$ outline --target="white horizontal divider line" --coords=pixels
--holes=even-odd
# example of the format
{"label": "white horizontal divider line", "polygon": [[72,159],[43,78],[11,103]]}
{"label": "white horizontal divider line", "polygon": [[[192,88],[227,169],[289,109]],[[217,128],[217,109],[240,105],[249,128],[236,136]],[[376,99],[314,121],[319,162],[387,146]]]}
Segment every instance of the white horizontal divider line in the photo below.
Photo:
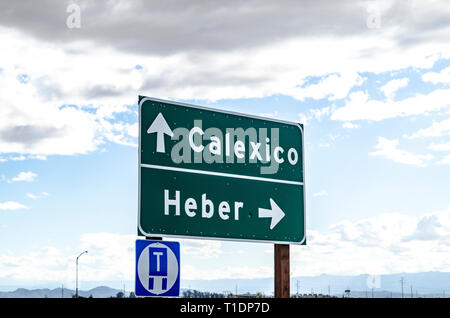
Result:
{"label": "white horizontal divider line", "polygon": [[277,179],[266,178],[260,177],[234,174],[217,172],[201,170],[173,167],[157,165],[147,164],[141,164],[141,167],[146,168],[175,171],[184,172],[188,173],[201,174],[225,177],[244,179],[254,180],[259,181],[279,183],[297,185],[303,186],[303,182],[294,181]]}

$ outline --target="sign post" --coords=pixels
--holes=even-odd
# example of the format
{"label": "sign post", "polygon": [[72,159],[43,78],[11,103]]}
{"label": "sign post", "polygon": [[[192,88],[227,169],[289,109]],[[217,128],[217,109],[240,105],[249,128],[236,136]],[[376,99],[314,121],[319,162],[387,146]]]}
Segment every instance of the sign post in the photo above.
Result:
{"label": "sign post", "polygon": [[275,290],[274,294],[275,298],[290,298],[290,263],[289,244],[274,244],[274,276],[275,280],[274,289]]}

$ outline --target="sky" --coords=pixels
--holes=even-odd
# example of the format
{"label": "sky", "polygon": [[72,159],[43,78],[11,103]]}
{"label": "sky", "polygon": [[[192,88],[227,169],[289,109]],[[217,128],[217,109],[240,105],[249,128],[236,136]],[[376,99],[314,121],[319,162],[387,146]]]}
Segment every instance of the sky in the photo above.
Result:
{"label": "sky", "polygon": [[[450,271],[450,59],[450,2],[443,0],[430,1],[245,1],[39,1],[0,1],[0,286],[75,285],[75,257],[85,250],[90,252],[80,258],[80,289],[108,282],[116,287],[134,280],[134,246],[136,238],[138,193],[137,167],[138,157],[138,96],[142,95],[302,123],[305,127],[306,246],[291,246],[291,276],[311,276],[323,274],[349,275],[433,271]],[[273,277],[273,244],[181,239],[181,282],[198,279]]]}

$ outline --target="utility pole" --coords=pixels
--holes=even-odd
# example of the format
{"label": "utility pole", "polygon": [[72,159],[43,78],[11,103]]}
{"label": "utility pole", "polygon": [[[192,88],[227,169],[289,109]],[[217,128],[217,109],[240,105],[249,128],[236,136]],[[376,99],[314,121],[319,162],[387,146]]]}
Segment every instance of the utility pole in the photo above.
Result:
{"label": "utility pole", "polygon": [[402,276],[400,281],[401,285],[401,293],[403,299],[404,297],[404,292],[403,287],[404,283],[404,279]]}
{"label": "utility pole", "polygon": [[374,291],[373,286],[371,290],[372,298],[374,298]]}
{"label": "utility pole", "polygon": [[299,282],[297,279],[296,283],[297,289],[297,294],[296,292],[298,298],[299,290]]}
{"label": "utility pole", "polygon": [[62,283],[61,293],[63,299],[64,297],[64,285]]}
{"label": "utility pole", "polygon": [[411,292],[411,298],[413,298],[413,289],[412,285],[410,286]]}
{"label": "utility pole", "polygon": [[331,289],[329,284],[328,286],[328,296],[332,297],[331,296],[331,292],[330,291]]}

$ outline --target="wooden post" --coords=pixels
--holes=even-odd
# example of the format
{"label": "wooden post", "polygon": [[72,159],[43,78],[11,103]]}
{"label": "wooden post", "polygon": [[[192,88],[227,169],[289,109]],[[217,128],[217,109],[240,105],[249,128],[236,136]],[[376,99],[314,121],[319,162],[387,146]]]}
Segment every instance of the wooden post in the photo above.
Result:
{"label": "wooden post", "polygon": [[289,244],[274,244],[274,267],[275,271],[274,274],[275,278],[275,282],[274,286],[275,292],[274,294],[275,298],[290,298],[290,265]]}

